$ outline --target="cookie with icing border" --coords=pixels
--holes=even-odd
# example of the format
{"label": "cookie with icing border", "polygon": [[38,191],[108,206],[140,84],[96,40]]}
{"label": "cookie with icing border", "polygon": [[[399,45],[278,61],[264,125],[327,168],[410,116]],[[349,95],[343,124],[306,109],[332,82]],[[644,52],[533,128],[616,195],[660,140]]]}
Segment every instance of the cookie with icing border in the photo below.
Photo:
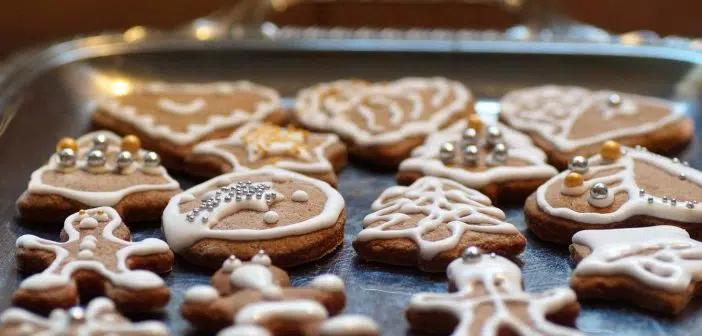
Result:
{"label": "cookie with icing border", "polygon": [[267,123],[253,122],[239,128],[227,138],[202,142],[194,147],[192,153],[186,160],[187,170],[192,174],[209,178],[234,171],[260,168],[266,166],[272,166],[293,171],[322,180],[333,186],[337,184],[336,172],[345,166],[347,162],[347,154],[346,147],[336,135],[310,132],[290,126],[282,127]]}
{"label": "cookie with icing border", "polygon": [[408,77],[389,82],[370,83],[354,80],[342,80],[314,85],[299,92],[293,114],[296,122],[310,129],[336,133],[348,144],[350,155],[376,166],[385,167],[395,167],[404,159],[410,156],[411,150],[422,144],[428,135],[474,113],[474,99],[470,91],[462,84],[448,79],[437,77],[426,78]]}
{"label": "cookie with icing border", "polygon": [[230,82],[190,83],[138,82],[131,84],[129,88],[110,97],[97,100],[97,107],[92,116],[92,123],[98,127],[109,129],[120,134],[135,134],[143,140],[144,147],[158,152],[163,158],[164,165],[170,169],[183,170],[185,158],[197,143],[211,139],[226,138],[238,127],[249,121],[266,121],[282,125],[287,119],[287,113],[281,104],[281,98],[274,89],[243,80]]}
{"label": "cookie with icing border", "polygon": [[133,323],[117,311],[113,302],[107,298],[102,297],[91,300],[85,309],[78,306],[66,310],[62,309],[56,309],[52,311],[48,318],[33,313],[20,308],[9,308],[0,315],[0,334],[6,336],[49,335],[77,336],[94,335],[135,336],[169,336],[168,328],[160,321],[149,321]]}
{"label": "cookie with icing border", "polygon": [[610,140],[602,144],[601,153],[590,158],[574,157],[571,161],[571,168],[556,176],[540,187],[525,202],[525,220],[529,229],[541,239],[561,244],[568,244],[577,231],[589,229],[606,229],[663,225],[673,225],[686,229],[694,239],[702,239],[702,207],[698,204],[702,197],[702,172],[675,158],[671,159],[652,153],[642,147],[628,148]]}
{"label": "cookie with icing border", "polygon": [[411,156],[400,164],[397,176],[398,184],[409,185],[422,176],[433,176],[451,179],[473,189],[477,189],[495,202],[521,202],[542,184],[558,173],[556,169],[546,163],[546,155],[539,149],[533,145],[529,137],[500,123],[487,126],[478,115],[472,115],[468,121],[460,121],[445,129],[432,134],[427,139],[424,144],[414,149]]}
{"label": "cookie with icing border", "polygon": [[192,287],[186,292],[181,312],[184,318],[200,330],[216,331],[227,328],[217,335],[299,335],[303,336],[334,335],[347,335],[370,336],[379,335],[376,324],[368,318],[352,316],[346,316],[327,319],[341,312],[345,304],[345,284],[338,276],[330,274],[317,275],[306,287],[291,287],[289,278],[286,272],[272,264],[269,256],[261,251],[248,262],[243,262],[235,256],[228,257],[211,279],[211,286],[203,285]]}
{"label": "cookie with icing border", "polygon": [[13,304],[36,312],[47,313],[56,308],[67,309],[79,303],[80,300],[104,295],[114,301],[118,309],[123,312],[150,311],[162,308],[171,299],[168,287],[158,274],[165,274],[172,270],[174,256],[166,243],[160,239],[150,238],[137,242],[130,241],[130,232],[115,209],[108,207],[99,207],[78,212],[66,218],[61,235],[63,242],[57,242],[32,235],[24,235],[18,238],[16,244],[17,269],[24,273],[33,274],[21,282],[12,299]]}
{"label": "cookie with icing border", "polygon": [[332,252],[344,241],[345,203],[338,191],[325,182],[285,170],[270,167],[227,174],[212,179],[173,197],[163,213],[163,228],[166,239],[173,250],[193,263],[212,268],[218,268],[227,257],[233,254],[244,260],[252,258],[260,249],[264,249],[278,266],[289,267],[316,260]]}
{"label": "cookie with icing border", "polygon": [[656,153],[670,154],[689,142],[694,133],[694,126],[691,120],[684,115],[681,105],[662,99],[606,90],[594,91],[579,87],[547,85],[516,90],[507,94],[501,101],[501,119],[509,125],[530,135],[536,145],[540,147],[547,153],[552,164],[561,169],[566,168],[571,157],[576,156],[591,156],[598,152],[601,143],[607,140],[614,140],[628,146],[641,145]]}
{"label": "cookie with icing border", "polygon": [[570,288],[558,288],[539,293],[528,293],[523,290],[521,272],[518,266],[509,260],[499,256],[482,254],[478,248],[470,247],[464,253],[462,257],[453,261],[448,267],[449,293],[421,293],[413,296],[405,313],[407,320],[414,331],[459,335],[538,335],[561,336],[584,335],[573,327],[579,313],[580,307],[575,294]]}
{"label": "cookie with icing border", "polygon": [[111,206],[128,222],[152,220],[159,218],[163,210],[172,196],[182,191],[178,184],[160,164],[159,154],[141,149],[140,139],[132,135],[122,138],[109,131],[96,131],[82,136],[75,140],[71,138],[64,138],[59,141],[56,150],[47,163],[32,173],[26,191],[17,199],[17,206],[20,217],[39,222],[62,222],[67,216],[84,208],[100,206]]}
{"label": "cookie with icing border", "polygon": [[433,177],[422,177],[409,186],[395,186],[385,190],[372,205],[373,212],[365,217],[363,223],[364,228],[353,241],[353,246],[359,256],[367,260],[398,265],[415,266],[424,271],[435,272],[443,272],[448,264],[459,256],[466,247],[474,245],[487,251],[511,257],[518,255],[525,249],[526,239],[515,226],[505,221],[504,211],[492,206],[489,198],[477,191],[450,180]]}
{"label": "cookie with icing border", "polygon": [[702,295],[702,243],[691,238],[685,230],[672,226],[653,226],[655,227],[581,231],[575,234],[570,248],[572,260],[577,264],[570,281],[570,285],[577,293],[579,298],[585,300],[615,301],[634,305],[668,315],[680,314],[693,298]]}

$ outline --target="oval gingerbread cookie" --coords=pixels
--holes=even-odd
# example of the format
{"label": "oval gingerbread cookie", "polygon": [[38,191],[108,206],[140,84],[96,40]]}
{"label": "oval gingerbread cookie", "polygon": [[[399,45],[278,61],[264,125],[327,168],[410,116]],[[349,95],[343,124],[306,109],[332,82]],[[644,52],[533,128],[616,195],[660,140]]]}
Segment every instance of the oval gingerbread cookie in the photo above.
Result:
{"label": "oval gingerbread cookie", "polygon": [[173,250],[195,264],[216,268],[229,256],[233,254],[245,260],[252,258],[260,249],[264,249],[277,265],[285,267],[301,264],[318,259],[334,250],[343,240],[345,217],[344,199],[335,189],[325,182],[292,172],[275,168],[262,169],[226,174],[212,179],[173,197],[163,213],[163,226],[166,239]]}
{"label": "oval gingerbread cookie", "polygon": [[378,166],[392,167],[398,165],[400,161],[409,156],[412,149],[421,144],[428,135],[474,113],[474,99],[469,90],[460,83],[443,78],[425,78],[407,77],[390,82],[370,83],[361,81],[345,80],[319,84],[303,90],[298,94],[294,114],[297,122],[311,129],[336,133],[348,144],[350,153],[356,157]]}

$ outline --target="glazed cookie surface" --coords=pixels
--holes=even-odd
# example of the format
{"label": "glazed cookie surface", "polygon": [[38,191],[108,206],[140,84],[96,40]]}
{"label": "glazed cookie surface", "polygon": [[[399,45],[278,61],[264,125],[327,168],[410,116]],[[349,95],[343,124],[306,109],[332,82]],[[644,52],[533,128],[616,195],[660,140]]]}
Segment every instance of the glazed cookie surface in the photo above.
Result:
{"label": "glazed cookie surface", "polygon": [[27,189],[17,200],[18,213],[23,218],[41,222],[62,222],[67,216],[84,208],[100,206],[113,207],[128,222],[132,222],[158,219],[171,197],[181,191],[179,185],[160,164],[160,158],[158,154],[141,149],[140,139],[131,135],[122,138],[109,131],[96,131],[82,136],[76,140],[64,138],[59,141],[56,150],[47,163],[32,173]]}
{"label": "glazed cookie surface", "polygon": [[124,336],[168,336],[169,332],[163,323],[155,321],[133,323],[116,311],[114,303],[106,298],[96,298],[91,301],[85,309],[77,306],[67,310],[61,309],[54,310],[47,318],[19,308],[11,308],[3,312],[0,316],[0,334],[6,336],[51,335],[74,336],[94,336],[101,335]]}
{"label": "glazed cookie surface", "polygon": [[549,180],[527,199],[525,206],[525,218],[528,228],[542,239],[561,244],[568,244],[577,231],[588,229],[605,229],[662,225],[674,225],[688,230],[693,238],[702,238],[702,207],[698,204],[702,197],[702,173],[677,159],[670,159],[650,152],[641,147],[633,148],[621,147],[617,142],[609,141],[604,143],[600,154],[587,159],[580,157],[573,158],[570,169]]}
{"label": "glazed cookie surface", "polygon": [[173,250],[193,263],[213,268],[218,268],[228,256],[234,254],[245,260],[252,258],[260,249],[264,249],[278,266],[288,267],[316,260],[331,252],[343,242],[345,215],[345,203],[340,193],[325,182],[292,172],[275,168],[262,168],[257,170],[251,170],[227,174],[214,178],[173,197],[163,213],[163,228],[167,241]]}
{"label": "glazed cookie surface", "polygon": [[440,77],[426,78],[407,77],[390,82],[370,83],[361,81],[345,80],[319,84],[303,90],[298,94],[294,113],[295,121],[311,129],[336,133],[348,144],[351,155],[377,166],[393,167],[410,155],[411,150],[422,143],[427,135],[469,115],[474,113],[474,98],[468,89],[460,83]]}
{"label": "glazed cookie surface", "polygon": [[464,120],[456,123],[445,129],[431,134],[424,144],[414,149],[411,156],[400,164],[397,179],[399,184],[408,185],[423,176],[433,176],[451,179],[468,187],[479,190],[494,201],[521,202],[539,186],[558,173],[556,169],[545,163],[546,155],[539,149],[533,145],[529,137],[500,123],[488,126],[476,115],[472,115],[468,122]]}
{"label": "glazed cookie surface", "polygon": [[186,159],[187,169],[191,174],[207,177],[211,177],[230,172],[272,166],[293,171],[325,181],[335,187],[337,180],[335,172],[344,167],[347,161],[346,147],[335,134],[314,133],[292,127],[282,127],[271,124],[256,122],[252,122],[241,127],[225,139],[212,140],[201,143],[194,147],[191,155]]}
{"label": "glazed cookie surface", "polygon": [[234,130],[248,121],[267,121],[279,124],[287,119],[285,110],[282,108],[279,94],[271,88],[245,81],[233,82],[193,83],[170,83],[156,82],[134,83],[129,90],[113,97],[99,100],[92,118],[93,123],[99,127],[106,128],[121,134],[135,134],[141,138],[145,147],[156,151],[163,156],[164,164],[171,169],[183,170],[183,161],[196,143],[207,140],[227,137]]}
{"label": "glazed cookie surface", "polygon": [[422,177],[409,186],[394,186],[384,191],[371,207],[374,212],[365,217],[363,222],[364,228],[354,240],[353,246],[360,257],[367,260],[400,265],[415,266],[425,271],[436,272],[443,272],[448,264],[457,258],[466,247],[474,245],[488,251],[511,257],[522,252],[526,244],[526,240],[516,227],[505,221],[504,211],[492,206],[489,198],[477,191],[450,180],[433,177]]}
{"label": "glazed cookie surface", "polygon": [[523,290],[521,272],[518,266],[507,259],[493,254],[487,255],[483,254],[476,247],[469,247],[463,254],[462,258],[456,259],[448,266],[447,273],[451,293],[423,293],[414,295],[410,301],[405,315],[412,329],[416,331],[439,334],[466,335],[583,335],[575,329],[563,326],[574,326],[580,309],[575,293],[570,288],[557,288],[541,293],[528,293]]}
{"label": "glazed cookie surface", "polygon": [[158,239],[150,238],[137,242],[130,242],[130,232],[114,209],[107,207],[101,207],[81,211],[66,218],[61,235],[63,242],[57,242],[30,235],[24,235],[18,238],[16,244],[17,268],[24,273],[33,274],[22,281],[13,296],[13,304],[36,312],[47,313],[56,308],[69,308],[79,303],[80,298],[105,296],[114,301],[118,309],[125,312],[140,311],[152,311],[166,305],[170,298],[169,290],[164,281],[156,273],[162,274],[171,272],[174,256],[166,243]]}
{"label": "glazed cookie surface", "polygon": [[578,87],[548,85],[517,90],[508,93],[501,101],[501,118],[509,125],[532,136],[534,142],[548,154],[553,165],[562,169],[566,167],[570,158],[577,155],[590,156],[598,152],[600,144],[606,140],[614,140],[628,146],[641,145],[654,152],[666,154],[675,151],[691,139],[694,129],[693,122],[682,113],[682,108],[669,101],[661,99],[611,91],[593,91]]}
{"label": "glazed cookie surface", "polygon": [[653,226],[655,227],[602,230],[588,230],[579,232],[574,236],[570,249],[572,258],[577,265],[570,281],[571,286],[577,293],[579,298],[622,302],[635,305],[665,314],[678,314],[686,307],[693,297],[700,295],[702,278],[702,243],[691,238],[685,230],[671,226]]}

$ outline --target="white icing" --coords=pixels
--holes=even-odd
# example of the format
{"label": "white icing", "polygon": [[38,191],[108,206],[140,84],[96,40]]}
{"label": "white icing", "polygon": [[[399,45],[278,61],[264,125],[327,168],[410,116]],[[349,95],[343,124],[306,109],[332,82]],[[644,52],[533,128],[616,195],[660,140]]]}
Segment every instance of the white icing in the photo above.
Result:
{"label": "white icing", "polygon": [[379,334],[379,328],[375,321],[365,316],[359,315],[343,315],[341,316],[333,317],[323,322],[320,328],[320,336],[353,336],[361,334]]}
{"label": "white icing", "polygon": [[84,250],[95,250],[97,246],[96,244],[97,242],[96,238],[93,236],[87,236],[85,237],[84,237],[79,246],[79,249]]}
{"label": "white icing", "polygon": [[[409,186],[396,186],[386,189],[372,205],[374,212],[363,218],[364,229],[358,235],[356,239],[363,241],[382,239],[404,238],[412,240],[418,245],[420,258],[430,260],[440,253],[455,248],[465,231],[470,231],[501,234],[518,234],[519,232],[513,225],[505,222],[505,214],[499,209],[492,206],[489,198],[477,191],[450,180],[433,177],[422,177]],[[441,225],[446,225],[452,234],[448,237],[437,241],[424,240],[423,235],[435,229]],[[392,227],[407,222],[412,214],[422,214],[426,216],[414,226],[402,229],[392,229]],[[379,222],[383,224],[370,227]]]}
{"label": "white icing", "polygon": [[[232,112],[228,115],[211,115],[204,124],[190,124],[185,131],[175,131],[165,124],[160,124],[146,111],[139,111],[133,106],[122,105],[118,98],[107,99],[99,102],[101,109],[112,116],[135,127],[151,137],[165,139],[170,142],[180,145],[190,144],[219,129],[235,127],[249,121],[258,121],[266,119],[269,115],[281,108],[280,96],[275,90],[246,81],[235,81],[237,82],[198,84],[178,84],[150,83],[143,86],[136,94],[170,93],[185,93],[205,95],[226,93],[233,95],[237,92],[253,92],[263,97],[257,102],[253,111],[248,111],[235,107],[236,99],[232,99]],[[188,117],[187,113],[182,117]]]}
{"label": "white icing", "polygon": [[[297,97],[295,107],[296,119],[310,128],[330,130],[361,145],[370,145],[395,143],[413,136],[423,136],[436,131],[456,115],[465,112],[473,101],[471,93],[460,83],[437,77],[431,78],[422,78],[408,77],[386,84],[363,85],[355,81],[339,81],[320,84],[300,91]],[[376,112],[372,107],[380,107],[390,112],[390,123],[395,130],[386,130],[375,122]],[[421,93],[430,93],[429,108],[438,109],[428,118],[421,119],[426,107]],[[349,120],[349,115],[357,113],[364,119],[365,125],[361,127]],[[327,96],[331,91],[337,91],[335,96]],[[408,107],[403,110],[399,102]]]}
{"label": "white icing", "polygon": [[[626,154],[614,163],[604,163],[599,154],[588,159],[590,167],[584,177],[584,183],[581,194],[572,193],[564,194],[564,197],[577,196],[589,191],[595,183],[602,182],[609,186],[609,197],[593,205],[588,194],[588,202],[595,207],[608,207],[612,203],[614,195],[621,193],[627,194],[628,200],[614,211],[605,213],[595,212],[588,212],[580,213],[568,208],[557,208],[548,203],[546,196],[546,192],[554,183],[561,184],[570,171],[565,171],[548,181],[537,189],[536,200],[539,208],[552,216],[569,219],[577,222],[591,224],[605,224],[624,221],[634,216],[641,215],[670,220],[689,223],[702,223],[702,206],[696,206],[692,209],[686,208],[685,201],[702,201],[702,172],[673,161],[669,159],[647,151],[630,148],[625,148]],[[659,197],[647,194],[639,195],[640,188],[636,183],[634,173],[634,166],[635,160],[652,165],[673,176],[678,176],[682,173],[686,175],[686,181],[700,186],[700,194],[697,200],[678,200],[675,206]],[[593,177],[604,171],[608,171],[619,169],[616,173],[609,172],[607,176]],[[653,198],[653,203],[648,203],[649,198]]]}
{"label": "white icing", "polygon": [[296,202],[307,202],[309,197],[307,193],[303,190],[295,190],[297,191],[293,192],[291,199]]}
{"label": "white icing", "polygon": [[[501,116],[507,120],[509,124],[516,128],[524,131],[535,132],[552,143],[559,151],[570,152],[582,147],[603,142],[607,140],[643,134],[650,132],[673,122],[683,117],[682,109],[665,100],[628,94],[620,94],[622,101],[618,107],[609,107],[606,103],[608,97],[615,92],[607,91],[599,91],[593,92],[583,88],[547,85],[514,91],[506,95],[501,101]],[[569,139],[568,137],[581,115],[594,108],[600,109],[603,124],[617,115],[637,117],[639,108],[646,106],[669,109],[670,114],[658,120],[642,123],[634,126],[618,128],[610,131],[596,133],[591,136],[580,139]]]}
{"label": "white icing", "polygon": [[623,275],[628,276],[648,286],[670,292],[683,292],[688,290],[689,286],[702,280],[702,243],[690,238],[689,234],[683,229],[672,226],[656,226],[650,227],[603,230],[587,230],[576,233],[573,237],[573,243],[589,247],[592,252],[579,263],[574,271],[575,276],[594,276]]}
{"label": "white icing", "polygon": [[263,218],[265,223],[270,224],[274,224],[278,222],[279,218],[279,216],[277,212],[273,211],[268,211],[264,213]]}
{"label": "white icing", "polygon": [[51,265],[42,272],[31,276],[20,283],[20,288],[32,290],[43,290],[55,287],[68,285],[71,281],[71,275],[77,270],[91,270],[100,274],[116,286],[139,290],[143,289],[158,288],[165,286],[163,280],[157,275],[149,271],[128,269],[126,260],[133,255],[149,255],[169,252],[170,250],[167,244],[159,239],[149,238],[139,242],[132,242],[123,240],[114,236],[113,232],[122,224],[122,220],[114,209],[107,206],[86,210],[88,216],[96,215],[100,209],[111,219],[102,230],[102,237],[90,239],[87,235],[82,242],[93,241],[98,249],[101,240],[122,246],[116,253],[116,265],[109,269],[102,262],[92,259],[82,260],[93,253],[89,250],[82,250],[76,255],[71,254],[66,247],[75,244],[82,239],[83,235],[73,226],[81,215],[77,212],[66,219],[63,228],[68,237],[67,241],[60,243],[30,235],[23,235],[17,239],[16,246],[29,249],[39,249],[51,252],[56,256]]}
{"label": "white icing", "polygon": [[267,299],[280,299],[283,293],[281,288],[274,282],[274,278],[268,267],[253,263],[246,263],[235,269],[230,276],[230,281],[233,286],[244,289],[253,289],[261,292]]}
{"label": "white icing", "polygon": [[[32,194],[43,194],[58,195],[79,202],[88,206],[114,206],[128,195],[141,192],[165,190],[179,190],[179,183],[168,175],[166,169],[161,166],[156,167],[152,167],[150,173],[161,177],[167,181],[161,184],[142,184],[132,185],[122,189],[113,191],[90,191],[71,189],[63,187],[58,187],[45,183],[42,179],[43,174],[48,171],[58,170],[57,154],[53,154],[47,164],[34,171],[31,175],[27,190]],[[112,132],[104,131],[96,131],[82,136],[76,140],[79,148],[77,155],[77,166],[85,166],[85,156],[92,145],[93,138],[98,135],[104,135],[108,141],[107,153],[118,153],[120,149],[121,138]],[[115,163],[109,161],[106,165],[107,169],[111,171],[115,170]],[[138,168],[144,170],[142,161],[137,162]],[[146,154],[146,151],[141,150],[140,155]]]}
{"label": "white icing", "polygon": [[[260,160],[267,155],[273,156],[284,155],[293,156],[295,160],[287,159],[277,161],[271,165],[280,168],[302,173],[325,173],[334,172],[334,168],[326,156],[326,150],[332,145],[340,142],[338,136],[331,134],[324,134],[314,133],[307,136],[323,137],[323,141],[318,145],[312,148],[306,146],[307,141],[300,131],[291,131],[285,128],[267,125],[259,122],[251,122],[239,128],[226,139],[211,140],[200,143],[193,148],[193,154],[203,154],[214,155],[224,158],[232,167],[232,171],[250,168],[242,165],[236,155],[220,147],[236,146],[245,147],[248,161],[255,162]],[[264,127],[274,127],[279,132],[275,138],[269,134],[252,136],[247,142],[247,137]],[[298,153],[290,153],[295,149],[299,149]]]}
{"label": "white icing", "polygon": [[[458,259],[449,264],[447,271],[448,279],[457,286],[458,292],[445,294],[435,293],[423,293],[413,296],[408,308],[420,312],[434,312],[439,311],[449,313],[455,316],[459,322],[452,335],[472,335],[474,316],[479,306],[491,306],[495,311],[483,321],[478,335],[496,335],[501,326],[507,325],[519,335],[560,335],[564,336],[583,335],[576,330],[552,324],[545,318],[549,314],[558,311],[569,304],[576,301],[575,293],[570,288],[561,288],[538,294],[530,294],[523,291],[521,284],[521,273],[519,267],[507,259],[500,256],[482,255],[478,261],[471,262]],[[507,303],[523,303],[527,308],[527,315],[524,320],[509,310]],[[474,292],[476,282],[482,285],[486,294]]]}
{"label": "white icing", "polygon": [[94,255],[92,251],[88,250],[82,250],[78,252],[78,259],[85,260],[87,260],[94,259]]}
{"label": "white icing", "polygon": [[242,265],[242,261],[235,257],[236,256],[230,256],[232,257],[228,258],[224,261],[221,269],[225,272],[230,273],[235,269],[240,266]]}
{"label": "white icing", "polygon": [[259,265],[266,266],[270,266],[272,265],[272,261],[270,257],[261,250],[251,259],[251,262]]}
{"label": "white icing", "polygon": [[343,280],[339,277],[335,275],[331,274],[324,274],[314,278],[308,286],[314,288],[329,292],[345,292],[345,285]]}
{"label": "white icing", "polygon": [[211,302],[219,298],[219,294],[215,288],[211,286],[207,285],[198,285],[190,288],[186,291],[185,296],[185,302],[191,302],[204,303]]}
{"label": "white icing", "polygon": [[249,304],[242,309],[235,315],[235,324],[260,324],[270,320],[279,319],[290,321],[303,321],[308,322],[325,320],[328,316],[327,310],[319,302],[308,300],[291,300],[287,301],[266,301]]}
{"label": "white icing", "polygon": [[[546,163],[546,156],[541,150],[534,146],[529,137],[501,124],[496,125],[502,133],[503,143],[509,148],[508,157],[528,162],[528,166],[518,166],[496,165],[484,171],[472,171],[464,169],[460,166],[452,167],[447,166],[439,157],[439,152],[441,145],[447,142],[457,143],[461,141],[462,132],[467,126],[465,121],[460,121],[443,130],[432,133],[427,139],[423,145],[414,149],[411,157],[403,161],[399,166],[399,171],[418,171],[424,175],[449,178],[471,188],[481,188],[489,184],[523,180],[550,178],[558,173],[556,169]],[[463,162],[460,145],[458,146],[455,161]]]}
{"label": "white icing", "polygon": [[79,228],[82,229],[93,229],[97,227],[98,225],[98,220],[95,218],[90,217],[86,217],[81,220],[79,224]]}
{"label": "white icing", "polygon": [[[199,240],[209,238],[239,241],[257,241],[306,234],[330,227],[335,225],[345,205],[343,198],[336,190],[324,182],[292,172],[273,168],[265,168],[257,170],[253,170],[222,175],[201,184],[173,197],[163,213],[163,227],[166,239],[173,250],[177,252],[183,252]],[[309,184],[324,193],[327,200],[319,214],[297,223],[292,223],[282,226],[272,226],[262,229],[215,230],[209,229],[217,221],[210,219],[205,225],[201,221],[189,222],[186,217],[187,213],[180,213],[181,198],[187,195],[198,195],[223,185],[229,185],[239,181],[246,181],[248,176],[265,176],[273,179],[274,183],[281,179],[285,181],[291,179],[299,183]],[[264,201],[256,211],[267,211],[268,207]],[[217,210],[211,214],[219,215]],[[281,194],[279,198],[285,198]]]}
{"label": "white icing", "polygon": [[159,109],[176,114],[183,115],[188,115],[196,113],[203,109],[206,105],[206,101],[202,98],[198,97],[186,104],[179,103],[167,98],[159,98],[158,103]]}
{"label": "white icing", "polygon": [[218,336],[272,336],[272,334],[265,329],[261,327],[253,325],[236,325],[238,326],[233,326],[225,329],[216,334]]}

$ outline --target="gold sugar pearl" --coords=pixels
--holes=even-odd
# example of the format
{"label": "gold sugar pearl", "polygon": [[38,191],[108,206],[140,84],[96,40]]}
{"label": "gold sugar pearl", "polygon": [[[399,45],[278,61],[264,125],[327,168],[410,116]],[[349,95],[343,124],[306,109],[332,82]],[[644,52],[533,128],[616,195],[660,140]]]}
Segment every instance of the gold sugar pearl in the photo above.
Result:
{"label": "gold sugar pearl", "polygon": [[619,159],[622,155],[621,151],[621,147],[619,143],[611,140],[603,142],[600,153],[602,158],[607,161],[615,161]]}
{"label": "gold sugar pearl", "polygon": [[127,135],[122,138],[122,142],[121,144],[122,150],[130,152],[134,154],[138,153],[138,152],[141,148],[141,142],[139,138],[137,136],[133,135]]}
{"label": "gold sugar pearl", "polygon": [[76,142],[73,138],[67,137],[63,137],[65,138],[60,139],[56,146],[56,151],[59,152],[63,150],[64,149],[69,148],[73,150],[75,152],[77,152],[78,148],[78,146]]}
{"label": "gold sugar pearl", "polygon": [[580,173],[571,172],[565,177],[564,181],[564,185],[567,187],[572,188],[582,186],[584,182],[583,177]]}
{"label": "gold sugar pearl", "polygon": [[479,132],[482,130],[484,124],[481,118],[476,114],[473,114],[468,117],[468,128],[472,128]]}
{"label": "gold sugar pearl", "polygon": [[82,209],[79,210],[79,215],[84,215],[86,214],[86,210]]}
{"label": "gold sugar pearl", "polygon": [[98,209],[97,211],[97,215],[104,215],[104,210],[102,209]]}

